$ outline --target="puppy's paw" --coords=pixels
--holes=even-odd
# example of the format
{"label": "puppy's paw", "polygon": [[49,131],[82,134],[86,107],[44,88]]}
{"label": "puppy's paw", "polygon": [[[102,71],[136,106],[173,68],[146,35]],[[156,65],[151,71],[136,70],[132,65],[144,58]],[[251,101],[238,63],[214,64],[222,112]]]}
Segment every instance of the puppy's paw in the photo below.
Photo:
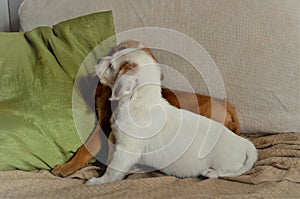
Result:
{"label": "puppy's paw", "polygon": [[97,185],[106,183],[108,182],[106,182],[101,178],[96,178],[94,177],[90,179],[86,182],[86,185]]}
{"label": "puppy's paw", "polygon": [[206,170],[202,172],[201,171],[201,175],[209,178],[218,178],[219,177],[218,172],[214,169],[208,169]]}
{"label": "puppy's paw", "polygon": [[56,166],[51,172],[53,175],[61,177],[65,177],[71,174],[72,172],[73,174],[73,171],[69,171],[69,169],[64,165],[58,165],[60,166]]}

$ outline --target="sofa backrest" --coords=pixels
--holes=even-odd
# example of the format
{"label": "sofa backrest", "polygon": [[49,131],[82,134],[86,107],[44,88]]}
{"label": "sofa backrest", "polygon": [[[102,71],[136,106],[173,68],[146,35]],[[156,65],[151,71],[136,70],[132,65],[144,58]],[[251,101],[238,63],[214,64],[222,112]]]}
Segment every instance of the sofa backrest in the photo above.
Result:
{"label": "sofa backrest", "polygon": [[[20,25],[22,30],[28,30],[40,25],[52,25],[62,20],[97,11],[112,10],[117,34],[134,28],[157,27],[172,29],[189,36],[204,47],[216,64],[224,82],[227,99],[236,106],[240,119],[242,132],[300,132],[300,57],[300,2],[296,0],[281,1],[275,0],[263,0],[259,1],[247,0],[220,0],[216,1],[204,0],[103,0],[83,1],[79,0],[25,0],[20,9]],[[188,79],[193,88],[198,92],[208,95],[210,90],[201,76],[188,62],[179,56],[159,50],[154,50],[159,62],[175,68]],[[176,77],[170,77],[166,80],[172,82],[175,88],[183,89],[186,87],[179,82]],[[185,44],[178,40],[173,40],[174,47],[180,48]],[[161,39],[162,35],[154,35],[157,40]],[[148,40],[155,40],[152,33]],[[208,55],[202,54],[205,60]],[[211,62],[206,68],[212,67]],[[194,54],[191,50],[188,54]]]}

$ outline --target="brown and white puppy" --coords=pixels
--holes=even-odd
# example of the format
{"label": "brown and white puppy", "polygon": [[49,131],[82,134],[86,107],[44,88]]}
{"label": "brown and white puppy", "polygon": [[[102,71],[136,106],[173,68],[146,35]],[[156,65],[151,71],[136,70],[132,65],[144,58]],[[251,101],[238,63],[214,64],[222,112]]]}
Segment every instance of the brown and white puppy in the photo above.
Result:
{"label": "brown and white puppy", "polygon": [[[65,177],[86,166],[87,166],[88,162],[100,152],[103,144],[102,130],[107,136],[111,131],[110,125],[111,109],[111,103],[109,99],[111,95],[111,90],[110,88],[99,83],[95,93],[95,98],[97,114],[99,121],[99,123],[86,142],[79,148],[74,156],[65,164],[57,166],[52,170],[52,174],[58,176]],[[226,101],[216,99],[198,94],[163,88],[162,91],[162,95],[170,104],[179,108],[188,110],[207,117],[219,122],[223,124],[232,131],[240,136],[240,127],[237,114],[233,105]],[[142,44],[139,41],[129,40],[121,43],[113,49],[110,54],[120,51],[127,48],[138,48],[143,50],[153,57],[157,61],[152,52]],[[214,106],[214,110],[218,110],[212,114],[212,103]],[[110,136],[110,140],[114,142],[113,136]]]}

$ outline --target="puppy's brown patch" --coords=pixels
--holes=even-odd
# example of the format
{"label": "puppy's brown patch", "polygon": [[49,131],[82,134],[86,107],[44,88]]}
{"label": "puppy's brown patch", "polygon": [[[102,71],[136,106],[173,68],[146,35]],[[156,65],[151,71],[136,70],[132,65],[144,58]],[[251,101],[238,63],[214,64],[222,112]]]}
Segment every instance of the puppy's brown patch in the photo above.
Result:
{"label": "puppy's brown patch", "polygon": [[128,62],[124,62],[121,66],[120,70],[117,77],[115,78],[118,78],[122,75],[130,71],[138,70],[136,69],[138,68],[137,64]]}

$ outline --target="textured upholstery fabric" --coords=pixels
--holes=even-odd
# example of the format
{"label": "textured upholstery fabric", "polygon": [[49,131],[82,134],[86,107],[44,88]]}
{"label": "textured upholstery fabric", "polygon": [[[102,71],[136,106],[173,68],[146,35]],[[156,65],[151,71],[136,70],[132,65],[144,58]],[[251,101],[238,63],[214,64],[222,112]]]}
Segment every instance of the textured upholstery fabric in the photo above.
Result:
{"label": "textured upholstery fabric", "polygon": [[20,171],[16,171],[0,172],[0,179],[1,183],[0,194],[3,198],[206,198],[232,198],[236,199],[245,198],[299,198],[300,192],[299,188],[300,178],[299,164],[300,156],[299,150],[300,146],[300,135],[293,133],[284,133],[272,135],[262,135],[253,137],[249,137],[259,151],[259,160],[250,171],[240,176],[215,179],[187,178],[181,179],[171,176],[166,176],[157,172],[131,174],[128,179],[112,183],[103,184],[96,186],[86,186],[83,180],[98,176],[99,168],[91,167],[87,167],[66,178],[55,177],[45,170],[28,172]]}

